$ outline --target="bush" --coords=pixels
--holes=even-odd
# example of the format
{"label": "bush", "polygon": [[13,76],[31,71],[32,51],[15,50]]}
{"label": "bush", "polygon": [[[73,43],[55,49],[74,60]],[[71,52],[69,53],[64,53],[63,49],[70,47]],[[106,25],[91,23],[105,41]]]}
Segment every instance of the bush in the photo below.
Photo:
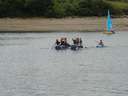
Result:
{"label": "bush", "polygon": [[0,0],[0,17],[19,17],[32,16],[30,17],[37,16],[54,17],[59,18],[67,16],[105,16],[107,13],[108,8],[112,13],[114,15],[128,15],[128,2],[127,4],[128,0]]}

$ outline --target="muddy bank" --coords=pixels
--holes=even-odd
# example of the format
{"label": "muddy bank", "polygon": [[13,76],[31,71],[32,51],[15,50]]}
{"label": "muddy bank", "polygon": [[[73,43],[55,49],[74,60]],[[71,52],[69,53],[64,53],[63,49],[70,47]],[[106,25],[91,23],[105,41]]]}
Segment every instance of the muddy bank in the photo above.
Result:
{"label": "muddy bank", "polygon": [[[24,18],[26,19],[20,18],[12,18],[14,19],[8,18],[4,18],[0,19],[0,32],[31,32],[62,32],[60,31],[67,32],[77,31],[90,32],[94,32],[105,31],[106,29],[106,18],[90,17],[91,18],[88,17],[84,18],[69,18],[57,19],[37,18]],[[128,18],[114,18],[112,19],[113,23],[113,29],[117,31],[128,31]]]}

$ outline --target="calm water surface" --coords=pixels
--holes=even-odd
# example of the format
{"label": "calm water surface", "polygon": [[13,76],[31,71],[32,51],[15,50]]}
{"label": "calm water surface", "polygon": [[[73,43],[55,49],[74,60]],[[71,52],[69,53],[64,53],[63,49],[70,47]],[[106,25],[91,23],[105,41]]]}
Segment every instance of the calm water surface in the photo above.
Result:
{"label": "calm water surface", "polygon": [[[61,32],[63,33],[19,33],[21,34],[15,33],[1,33],[0,36],[0,96],[128,96],[128,32],[120,32],[114,35],[109,36],[99,33],[78,33],[80,32],[67,33]],[[71,44],[71,38],[76,37],[82,37],[84,45],[89,47],[78,51],[74,51],[68,50],[58,51],[54,50],[54,42],[56,38],[62,37],[63,36],[67,36],[69,41]],[[101,40],[99,39],[103,39],[105,44],[108,47],[102,48],[95,48],[96,44],[97,44],[96,40]]]}

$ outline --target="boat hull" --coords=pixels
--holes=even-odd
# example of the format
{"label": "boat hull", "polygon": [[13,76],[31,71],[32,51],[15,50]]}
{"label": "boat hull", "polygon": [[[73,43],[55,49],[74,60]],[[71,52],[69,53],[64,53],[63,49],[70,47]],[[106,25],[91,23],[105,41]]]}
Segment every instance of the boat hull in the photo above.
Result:
{"label": "boat hull", "polygon": [[105,46],[103,45],[97,45],[96,48],[103,48]]}
{"label": "boat hull", "polygon": [[104,34],[108,34],[109,35],[113,34],[113,32],[103,32]]}

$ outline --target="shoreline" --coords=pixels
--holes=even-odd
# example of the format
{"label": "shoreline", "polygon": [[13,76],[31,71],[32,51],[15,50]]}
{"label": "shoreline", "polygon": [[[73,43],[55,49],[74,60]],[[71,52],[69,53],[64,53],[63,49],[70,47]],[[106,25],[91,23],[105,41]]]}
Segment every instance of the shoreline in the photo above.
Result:
{"label": "shoreline", "polygon": [[[101,32],[106,30],[106,18],[104,17],[87,17],[83,18],[63,18],[59,19],[51,18],[19,18],[1,18],[0,21],[0,33],[11,33],[16,32],[18,33],[37,32],[41,33],[46,32]],[[113,29],[116,31],[128,31],[128,26],[127,21],[128,23],[128,18],[112,18],[113,25]]]}

